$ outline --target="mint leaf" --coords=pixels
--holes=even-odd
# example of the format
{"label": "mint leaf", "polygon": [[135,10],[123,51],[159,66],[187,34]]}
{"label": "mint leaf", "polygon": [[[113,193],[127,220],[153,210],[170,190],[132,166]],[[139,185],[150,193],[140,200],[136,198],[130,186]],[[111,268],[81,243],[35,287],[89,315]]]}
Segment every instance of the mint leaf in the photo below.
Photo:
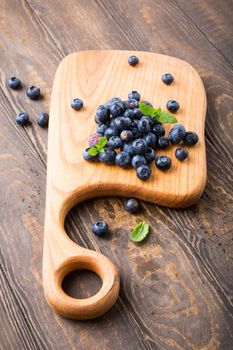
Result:
{"label": "mint leaf", "polygon": [[98,155],[99,152],[98,151],[96,147],[92,147],[88,150],[88,154],[92,156],[94,156]]}
{"label": "mint leaf", "polygon": [[157,121],[161,123],[165,123],[170,124],[177,123],[177,119],[174,116],[167,112],[161,110],[161,108],[156,109],[149,106],[143,103],[139,102],[139,108],[140,110],[144,115],[149,116],[156,119]]}
{"label": "mint leaf", "polygon": [[147,224],[143,221],[137,224],[131,233],[130,238],[133,242],[139,242],[143,240],[148,235],[149,231],[149,224]]}

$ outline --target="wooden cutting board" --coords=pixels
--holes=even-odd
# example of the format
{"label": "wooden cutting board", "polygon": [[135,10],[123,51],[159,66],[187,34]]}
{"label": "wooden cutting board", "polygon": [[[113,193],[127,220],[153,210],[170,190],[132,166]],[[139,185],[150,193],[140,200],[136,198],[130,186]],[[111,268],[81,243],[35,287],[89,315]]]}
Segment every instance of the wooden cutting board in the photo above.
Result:
{"label": "wooden cutting board", "polygon": [[[119,291],[119,273],[111,262],[100,253],[82,248],[69,239],[64,229],[64,220],[67,213],[74,205],[89,198],[108,196],[136,197],[140,199],[165,206],[179,208],[190,206],[200,198],[206,183],[206,161],[204,131],[206,108],[206,97],[203,84],[197,72],[187,63],[179,59],[149,52],[115,51],[86,51],[69,55],[62,61],[57,70],[54,81],[51,100],[48,148],[47,185],[43,267],[43,285],[47,301],[56,312],[66,317],[78,319],[89,319],[99,316],[108,310],[116,301]],[[172,160],[172,168],[166,172],[159,171],[153,164],[151,180],[143,182],[137,178],[134,170],[124,170],[118,167],[90,163],[82,159],[82,152],[87,146],[88,136],[95,131],[96,127],[94,120],[95,112],[98,106],[114,96],[127,100],[128,93],[133,90],[140,92],[142,99],[150,101],[154,106],[166,110],[166,102],[170,99],[176,99],[180,104],[180,108],[176,115],[178,122],[184,124],[186,130],[196,131],[199,136],[199,141],[197,145],[189,149],[189,159],[182,163],[174,157],[175,147],[157,153],[168,154]],[[97,295],[84,299],[75,299],[65,294],[62,288],[62,281],[67,274],[76,269],[88,269],[94,271],[101,277],[103,284]],[[70,107],[71,99],[80,97],[84,102],[84,108],[80,111],[75,111]],[[161,82],[161,75],[169,72],[175,77],[174,81],[169,87]],[[127,59],[132,53],[139,57],[139,64],[135,67],[129,66]],[[167,131],[172,127],[167,125]]]}

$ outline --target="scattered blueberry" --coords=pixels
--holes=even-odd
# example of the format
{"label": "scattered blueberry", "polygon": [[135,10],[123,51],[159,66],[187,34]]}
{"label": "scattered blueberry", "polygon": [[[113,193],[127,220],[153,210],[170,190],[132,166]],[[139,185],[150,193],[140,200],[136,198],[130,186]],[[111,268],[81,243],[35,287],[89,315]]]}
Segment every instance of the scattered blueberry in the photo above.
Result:
{"label": "scattered blueberry", "polygon": [[29,122],[29,117],[28,113],[24,112],[21,112],[17,114],[16,119],[17,124],[23,126],[27,125]]}
{"label": "scattered blueberry", "polygon": [[44,112],[43,112],[38,116],[37,121],[37,123],[40,127],[44,128],[48,127],[49,117],[48,113]]}
{"label": "scattered blueberry", "polygon": [[148,133],[148,134],[143,137],[146,142],[147,146],[153,148],[155,148],[157,139],[156,135],[151,132]]}
{"label": "scattered blueberry", "polygon": [[132,91],[132,92],[128,94],[128,98],[129,100],[134,99],[138,101],[139,101],[141,97],[139,93],[136,91]]}
{"label": "scattered blueberry", "polygon": [[124,144],[122,148],[123,151],[129,154],[130,157],[133,157],[135,154],[134,149],[132,145],[133,144]]}
{"label": "scattered blueberry", "polygon": [[155,162],[156,167],[161,170],[168,170],[171,166],[171,159],[167,156],[164,155],[156,157]]}
{"label": "scattered blueberry", "polygon": [[109,107],[110,112],[113,117],[117,117],[121,115],[123,113],[124,109],[123,103],[120,101],[116,101],[112,103],[111,103]]}
{"label": "scattered blueberry", "polygon": [[41,94],[41,92],[39,88],[35,86],[32,86],[28,88],[26,92],[27,96],[32,100],[35,100],[39,98]]}
{"label": "scattered blueberry", "polygon": [[120,131],[124,130],[126,125],[125,120],[123,117],[116,117],[113,122],[112,125],[112,127],[118,130],[119,131]]}
{"label": "scattered blueberry", "polygon": [[194,132],[186,132],[184,137],[183,141],[186,146],[191,146],[195,145],[198,141],[198,135]]}
{"label": "scattered blueberry", "polygon": [[116,164],[123,168],[127,168],[131,167],[131,156],[129,155],[130,154],[124,151],[121,151],[121,152],[117,154],[116,159]]}
{"label": "scattered blueberry", "polygon": [[135,214],[141,211],[141,204],[139,200],[132,198],[130,199],[128,199],[127,202],[126,202],[124,207],[126,211],[132,214]]}
{"label": "scattered blueberry", "polygon": [[107,165],[113,165],[115,163],[116,153],[114,149],[110,147],[105,147],[103,152],[100,152],[99,155],[99,159],[101,163],[103,163]]}
{"label": "scattered blueberry", "polygon": [[157,136],[164,136],[165,134],[165,127],[164,129],[163,125],[159,124],[155,124],[152,129],[153,133]]}
{"label": "scattered blueberry", "polygon": [[144,165],[148,164],[147,163],[147,162],[144,156],[142,155],[135,155],[132,159],[132,166],[136,169],[141,166]]}
{"label": "scattered blueberry", "polygon": [[151,127],[152,129],[155,124],[156,124],[156,120],[155,119],[148,116],[143,116],[142,115],[141,120],[147,120],[149,123]]}
{"label": "scattered blueberry", "polygon": [[128,63],[132,66],[136,66],[138,64],[139,60],[135,55],[133,55],[128,58]]}
{"label": "scattered blueberry", "polygon": [[82,155],[83,155],[83,157],[85,160],[95,162],[93,161],[98,161],[98,155],[94,156],[90,155],[88,152],[88,151],[90,148],[90,147],[88,148],[84,151]]}
{"label": "scattered blueberry", "polygon": [[91,135],[90,135],[88,139],[88,143],[90,147],[92,147],[97,144],[100,140],[102,136],[102,135],[96,133]]}
{"label": "scattered blueberry", "polygon": [[133,139],[133,133],[129,130],[123,130],[120,135],[121,140],[126,143],[130,143]]}
{"label": "scattered blueberry", "polygon": [[117,129],[108,127],[105,131],[105,135],[107,138],[108,139],[109,139],[113,136],[119,136],[119,133]]}
{"label": "scattered blueberry", "polygon": [[175,152],[175,155],[177,159],[181,161],[185,160],[188,156],[188,152],[186,148],[180,147],[181,148],[177,148]]}
{"label": "scattered blueberry", "polygon": [[138,108],[138,101],[135,99],[128,99],[130,100],[126,101],[127,108],[134,109],[134,108]]}
{"label": "scattered blueberry", "polygon": [[167,108],[170,112],[175,113],[179,108],[180,107],[178,102],[174,100],[169,100],[166,105]]}
{"label": "scattered blueberry", "polygon": [[131,111],[133,111],[133,119],[136,120],[140,119],[143,115],[142,114],[142,113],[139,108],[135,108]]}
{"label": "scattered blueberry", "polygon": [[147,133],[146,134],[150,132],[151,128],[150,122],[146,119],[141,119],[138,124],[138,130],[143,133]]}
{"label": "scattered blueberry", "polygon": [[144,155],[144,156],[146,160],[149,164],[153,161],[155,160],[155,153],[154,149],[153,149],[149,147],[148,147],[147,151]]}
{"label": "scattered blueberry", "polygon": [[96,113],[95,120],[98,124],[102,123],[106,123],[109,122],[110,118],[110,113],[109,109],[104,106],[105,105],[100,105],[97,110]]}
{"label": "scattered blueberry", "polygon": [[135,140],[134,139],[133,143],[132,143],[135,154],[142,155],[146,153],[147,151],[147,145],[145,140],[140,138]]}
{"label": "scattered blueberry", "polygon": [[143,166],[138,167],[136,170],[137,177],[142,180],[144,180],[144,181],[149,179],[151,175],[151,170],[147,165],[143,165]]}
{"label": "scattered blueberry", "polygon": [[9,88],[16,90],[20,88],[21,88],[21,83],[20,79],[19,79],[16,77],[11,77],[8,81],[7,83]]}
{"label": "scattered blueberry", "polygon": [[99,124],[96,129],[97,133],[103,136],[104,136],[105,132],[108,127],[107,125],[103,124]]}
{"label": "scattered blueberry", "polygon": [[71,103],[71,107],[75,110],[80,110],[83,106],[83,101],[81,99],[77,98],[73,99]]}
{"label": "scattered blueberry", "polygon": [[168,135],[168,138],[172,145],[173,144],[177,144],[184,139],[185,135],[185,130],[184,126],[180,124],[176,124],[170,131]]}
{"label": "scattered blueberry", "polygon": [[158,136],[157,143],[158,148],[163,149],[165,149],[169,147],[169,142],[168,138],[164,136],[160,136],[159,138]]}
{"label": "scattered blueberry", "polygon": [[109,231],[108,224],[106,222],[102,221],[99,221],[95,223],[92,226],[92,231],[95,235],[99,236],[103,236],[107,234]]}
{"label": "scattered blueberry", "polygon": [[165,85],[170,85],[174,80],[173,76],[169,73],[164,74],[162,75],[162,79],[163,83],[167,84]]}
{"label": "scattered blueberry", "polygon": [[124,119],[125,118],[128,118],[133,119],[134,117],[134,110],[132,109],[126,109],[123,114]]}
{"label": "scattered blueberry", "polygon": [[108,142],[109,146],[110,146],[115,149],[117,149],[121,147],[122,147],[122,141],[120,137],[116,136],[112,136],[109,140]]}

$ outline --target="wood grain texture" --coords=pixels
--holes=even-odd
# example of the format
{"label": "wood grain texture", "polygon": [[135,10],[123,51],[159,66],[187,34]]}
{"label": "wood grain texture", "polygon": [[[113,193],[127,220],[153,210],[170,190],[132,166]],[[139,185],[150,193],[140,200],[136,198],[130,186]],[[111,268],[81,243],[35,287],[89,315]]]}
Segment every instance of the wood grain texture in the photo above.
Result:
{"label": "wood grain texture", "polygon": [[[43,1],[2,1],[1,8],[0,85],[2,123],[0,145],[1,159],[0,163],[1,223],[0,237],[1,241],[0,329],[1,349],[99,349],[100,345],[104,349],[218,349],[229,350],[232,346],[232,289],[232,197],[232,137],[233,84],[231,59],[232,55],[231,1],[225,0],[220,3],[206,0],[204,4],[198,1],[187,4],[176,1],[120,1],[115,2],[85,1],[55,2],[51,0]],[[14,122],[15,113],[21,110],[28,110],[33,121],[41,110],[48,110],[53,77],[59,62],[69,53],[90,49],[120,49],[153,51],[181,58],[192,64],[201,76],[207,92],[208,109],[206,123],[206,137],[208,172],[207,186],[203,196],[195,206],[184,210],[167,209],[146,203],[142,214],[135,218],[123,211],[123,200],[114,198],[87,201],[72,210],[66,219],[66,230],[74,241],[85,247],[99,251],[111,259],[120,270],[122,278],[120,297],[114,307],[104,316],[95,321],[75,322],[56,316],[48,307],[43,295],[41,271],[46,170],[45,172],[47,132],[39,128],[33,123],[31,127],[23,129],[16,126]],[[26,85],[35,84],[42,88],[44,99],[35,103],[27,100],[24,89],[17,93],[6,88],[6,78],[13,74],[18,75]],[[131,245],[128,238],[129,230],[140,219],[146,220],[153,228],[149,240],[142,250]],[[109,222],[112,232],[109,240],[99,240],[92,235],[90,229],[92,222],[101,218]],[[90,295],[96,291],[96,284],[88,275],[86,282],[81,286],[82,290],[89,288]],[[151,268],[165,272],[150,277],[147,271]],[[70,278],[70,294],[75,293],[77,286]],[[163,306],[170,301],[169,315]],[[178,274],[171,269],[170,261],[174,264]]]}

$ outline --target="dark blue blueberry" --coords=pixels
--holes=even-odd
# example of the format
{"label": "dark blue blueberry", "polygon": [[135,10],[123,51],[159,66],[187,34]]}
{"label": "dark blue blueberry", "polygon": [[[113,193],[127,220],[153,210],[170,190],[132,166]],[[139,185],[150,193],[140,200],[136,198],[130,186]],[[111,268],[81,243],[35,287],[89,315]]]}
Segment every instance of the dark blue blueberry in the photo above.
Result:
{"label": "dark blue blueberry", "polygon": [[149,132],[148,134],[143,137],[146,142],[147,146],[153,148],[155,148],[156,144],[157,138],[152,132]]}
{"label": "dark blue blueberry", "polygon": [[123,168],[127,168],[131,167],[131,157],[128,152],[121,151],[121,152],[117,154],[116,159],[115,161],[117,165]]}
{"label": "dark blue blueberry", "polygon": [[80,110],[83,106],[83,101],[81,99],[77,98],[73,99],[71,103],[71,107],[75,110]]}
{"label": "dark blue blueberry", "polygon": [[106,130],[108,127],[107,125],[103,124],[99,124],[96,129],[96,132],[101,135],[104,135]]}
{"label": "dark blue blueberry", "polygon": [[128,63],[132,66],[136,66],[138,64],[139,60],[135,55],[133,55],[128,58]]}
{"label": "dark blue blueberry", "polygon": [[141,118],[143,115],[139,108],[136,108],[132,110],[133,112],[133,119],[135,120],[136,118],[136,120]]}
{"label": "dark blue blueberry", "polygon": [[109,109],[110,105],[116,102],[123,103],[121,99],[118,97],[114,97],[112,98],[108,101],[107,102],[106,104],[105,102],[105,107]]}
{"label": "dark blue blueberry", "polygon": [[132,143],[135,154],[143,155],[144,154],[147,152],[147,145],[145,140],[141,138],[134,140],[133,143]]}
{"label": "dark blue blueberry", "polygon": [[108,142],[109,146],[110,146],[115,149],[117,149],[121,147],[122,147],[122,141],[120,137],[116,136],[112,136],[109,140]]}
{"label": "dark blue blueberry", "polygon": [[108,224],[106,222],[102,221],[99,221],[95,223],[92,226],[92,231],[95,235],[99,236],[103,236],[107,234],[109,231]]}
{"label": "dark blue blueberry", "polygon": [[147,133],[150,132],[151,128],[150,122],[146,119],[141,119],[138,124],[138,130],[143,133]]}
{"label": "dark blue blueberry", "polygon": [[9,88],[16,90],[20,88],[21,88],[21,83],[20,79],[19,79],[16,77],[11,77],[8,81],[7,83]]}
{"label": "dark blue blueberry", "polygon": [[107,165],[111,165],[115,163],[116,153],[114,149],[110,147],[105,147],[103,152],[100,152],[99,154],[99,158],[100,162],[105,164]]}
{"label": "dark blue blueberry", "polygon": [[117,117],[121,115],[123,113],[124,109],[123,103],[119,101],[116,101],[114,102],[109,105],[109,109],[111,114],[113,117]]}
{"label": "dark blue blueberry", "polygon": [[152,129],[153,133],[157,136],[164,136],[165,134],[165,129],[163,125],[159,124],[155,124]]}
{"label": "dark blue blueberry", "polygon": [[134,112],[135,108],[134,110],[132,109],[126,109],[123,114],[124,119],[125,118],[128,118],[133,119],[134,117]]}
{"label": "dark blue blueberry", "polygon": [[147,163],[147,162],[144,156],[142,155],[135,155],[132,159],[132,165],[135,169],[143,165],[146,165]]}
{"label": "dark blue blueberry", "polygon": [[124,207],[126,211],[132,214],[135,214],[141,211],[142,208],[141,205],[140,201],[136,199],[132,198],[130,199],[128,199],[127,202],[126,202]]}
{"label": "dark blue blueberry", "polygon": [[133,139],[133,133],[129,130],[123,130],[120,135],[122,141],[126,143],[130,143]]}
{"label": "dark blue blueberry", "polygon": [[148,101],[141,101],[142,103],[147,105],[151,107],[153,107],[153,105]]}
{"label": "dark blue blueberry", "polygon": [[162,76],[162,80],[166,85],[170,85],[174,80],[173,76],[169,73],[164,74]]}
{"label": "dark blue blueberry", "polygon": [[128,117],[122,117],[124,121],[125,128],[126,130],[130,129],[132,124],[132,120]]}
{"label": "dark blue blueberry", "polygon": [[28,88],[26,92],[27,96],[32,100],[35,100],[39,98],[41,94],[41,92],[39,88],[35,86],[32,86]]}
{"label": "dark blue blueberry", "polygon": [[123,117],[117,117],[117,119],[116,117],[112,123],[112,127],[118,130],[119,131],[120,131],[124,130],[126,125],[125,121]]}
{"label": "dark blue blueberry", "polygon": [[160,136],[159,138],[158,136],[157,143],[158,148],[163,149],[165,149],[169,147],[169,140],[168,138],[164,136]]}
{"label": "dark blue blueberry", "polygon": [[144,155],[145,158],[149,164],[153,161],[155,160],[155,151],[151,148],[149,146],[147,151]]}
{"label": "dark blue blueberry", "polygon": [[105,137],[106,135],[107,139],[109,139],[113,136],[119,136],[119,133],[117,129],[112,127],[110,127],[112,128],[108,127],[105,132]]}
{"label": "dark blue blueberry", "polygon": [[161,170],[168,170],[171,166],[171,159],[167,156],[164,155],[156,157],[155,162],[156,167]]}
{"label": "dark blue blueberry", "polygon": [[109,127],[115,127],[114,124],[114,123],[116,119],[116,117],[112,117],[110,120],[109,125],[108,123]]}
{"label": "dark blue blueberry", "polygon": [[131,109],[138,108],[138,101],[134,99],[128,99],[130,100],[126,101],[128,107],[127,108],[127,109]]}
{"label": "dark blue blueberry", "polygon": [[191,146],[195,145],[198,141],[198,135],[194,132],[186,132],[184,137],[183,141],[186,146]]}
{"label": "dark blue blueberry", "polygon": [[98,124],[103,123],[108,123],[110,119],[110,112],[108,108],[105,107],[107,106],[101,105],[100,105],[97,110],[96,113],[95,120]]}
{"label": "dark blue blueberry", "polygon": [[151,170],[148,165],[145,165],[141,166],[136,169],[136,173],[138,178],[144,181],[149,179],[151,175]]}
{"label": "dark blue blueberry", "polygon": [[169,100],[166,105],[167,108],[170,112],[175,113],[179,108],[180,107],[178,102],[174,100]]}
{"label": "dark blue blueberry", "polygon": [[181,148],[177,148],[175,152],[175,155],[177,159],[181,161],[185,160],[188,156],[188,152],[186,148],[180,147]]}
{"label": "dark blue blueberry", "polygon": [[29,117],[28,113],[24,112],[21,112],[17,114],[16,119],[17,124],[23,126],[27,125],[29,122]]}
{"label": "dark blue blueberry", "polygon": [[139,101],[141,97],[139,93],[136,91],[132,91],[132,92],[128,94],[128,98],[129,100],[134,99],[138,101]]}
{"label": "dark blue blueberry", "polygon": [[88,151],[90,148],[90,147],[88,148],[84,151],[82,155],[83,155],[83,157],[85,160],[93,162],[98,161],[98,155],[94,156],[90,155],[88,152]]}
{"label": "dark blue blueberry", "polygon": [[131,128],[131,131],[133,135],[133,140],[135,140],[142,137],[142,133],[140,132],[139,131],[137,127],[138,126]]}
{"label": "dark blue blueberry", "polygon": [[143,116],[142,115],[141,120],[147,120],[150,124],[151,128],[156,124],[156,120],[155,119],[148,116]]}
{"label": "dark blue blueberry", "polygon": [[176,124],[170,131],[168,135],[169,140],[171,143],[172,144],[177,144],[184,139],[185,135],[185,130],[184,126],[180,124]]}
{"label": "dark blue blueberry", "polygon": [[37,124],[41,127],[45,128],[48,127],[49,117],[48,113],[44,112],[43,112],[38,116],[37,120]]}
{"label": "dark blue blueberry", "polygon": [[135,154],[132,144],[124,144],[122,148],[122,150],[130,155],[130,157],[133,157]]}

